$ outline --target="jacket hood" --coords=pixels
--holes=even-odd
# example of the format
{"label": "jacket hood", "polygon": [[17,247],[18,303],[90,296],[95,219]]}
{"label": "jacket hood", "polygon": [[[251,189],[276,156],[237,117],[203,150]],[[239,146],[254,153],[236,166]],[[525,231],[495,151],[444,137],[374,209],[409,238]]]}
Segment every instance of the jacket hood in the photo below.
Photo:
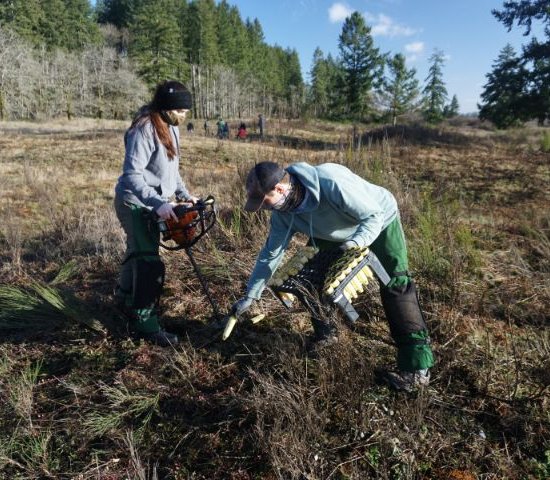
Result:
{"label": "jacket hood", "polygon": [[315,167],[304,162],[300,162],[289,166],[286,170],[289,174],[295,176],[302,184],[309,193],[306,197],[304,205],[300,208],[300,212],[310,212],[318,208],[320,200],[320,193],[319,176]]}

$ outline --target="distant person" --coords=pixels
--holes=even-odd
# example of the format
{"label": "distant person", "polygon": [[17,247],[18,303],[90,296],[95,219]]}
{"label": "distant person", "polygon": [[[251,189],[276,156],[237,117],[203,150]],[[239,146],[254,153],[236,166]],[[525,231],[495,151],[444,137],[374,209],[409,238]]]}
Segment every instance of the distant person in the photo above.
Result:
{"label": "distant person", "polygon": [[265,120],[262,114],[259,114],[258,119],[258,127],[260,135],[260,138],[263,138],[264,134],[265,122]]}
{"label": "distant person", "polygon": [[243,121],[239,126],[236,138],[241,139],[243,140],[247,138],[247,134],[246,125]]}
{"label": "distant person", "polygon": [[229,137],[229,125],[226,121],[223,127],[223,138],[228,139]]}
{"label": "distant person", "polygon": [[[271,210],[270,230],[247,284],[246,294],[232,306],[231,313],[240,315],[249,309],[254,301],[260,298],[267,282],[276,270],[294,234],[299,233],[307,235],[311,244],[322,250],[336,248],[341,250],[368,247],[374,252],[390,276],[390,282],[386,285],[380,284],[381,299],[393,339],[397,347],[397,371],[383,370],[380,377],[396,390],[411,390],[429,383],[429,370],[434,363],[427,327],[418,300],[415,285],[408,271],[408,260],[406,244],[395,197],[386,189],[366,181],[342,165],[330,163],[313,166],[303,162],[293,164],[284,169],[274,162],[260,162],[251,169],[246,180],[247,199],[244,209],[248,211]],[[321,318],[311,318],[316,348],[336,343],[338,339],[337,332],[333,325]]]}
{"label": "distant person", "polygon": [[204,128],[204,132],[205,136],[209,136],[210,134],[210,129],[209,124],[207,119],[205,119],[203,127]]}
{"label": "distant person", "polygon": [[224,120],[220,117],[216,123],[217,129],[217,137],[223,140],[225,128],[225,124]]}
{"label": "distant person", "polygon": [[191,122],[190,121],[187,125],[187,131],[190,135],[191,134],[194,132],[194,124]]}
{"label": "distant person", "polygon": [[176,81],[167,81],[158,85],[151,102],[140,109],[124,136],[125,154],[122,173],[115,188],[114,208],[126,236],[126,249],[115,294],[116,304],[129,319],[131,328],[141,338],[163,346],[173,345],[179,341],[177,336],[162,329],[159,323],[159,303],[164,281],[164,265],[159,255],[159,231],[151,228],[149,212],[154,211],[162,220],[177,219],[170,200],[174,195],[176,200],[195,203],[198,199],[189,193],[179,173],[179,149],[180,143],[178,125],[183,124],[192,104],[191,94],[184,85]]}

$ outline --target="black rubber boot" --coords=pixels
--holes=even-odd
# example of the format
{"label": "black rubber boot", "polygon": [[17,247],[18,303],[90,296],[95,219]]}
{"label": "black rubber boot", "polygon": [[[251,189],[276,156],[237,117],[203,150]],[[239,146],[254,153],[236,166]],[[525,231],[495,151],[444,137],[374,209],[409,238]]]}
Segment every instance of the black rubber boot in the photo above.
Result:
{"label": "black rubber boot", "polygon": [[139,337],[142,338],[148,342],[164,347],[174,346],[179,343],[179,339],[177,335],[168,332],[162,329],[156,332],[146,333],[139,333]]}
{"label": "black rubber boot", "polygon": [[393,371],[384,369],[375,370],[375,376],[378,382],[388,385],[392,389],[396,391],[404,391],[408,393],[414,392],[429,385],[430,377],[430,373],[429,369],[417,370],[413,372],[397,371]]}

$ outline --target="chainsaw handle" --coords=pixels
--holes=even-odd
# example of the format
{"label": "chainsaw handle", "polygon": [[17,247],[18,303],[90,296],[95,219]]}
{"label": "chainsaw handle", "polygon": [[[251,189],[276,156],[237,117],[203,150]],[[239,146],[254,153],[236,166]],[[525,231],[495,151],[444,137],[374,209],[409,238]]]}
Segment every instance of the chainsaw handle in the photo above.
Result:
{"label": "chainsaw handle", "polygon": [[179,210],[183,213],[194,211],[199,211],[204,210],[206,207],[215,205],[215,199],[211,194],[205,199],[200,199],[194,204],[188,207],[181,204],[179,205],[180,209]]}

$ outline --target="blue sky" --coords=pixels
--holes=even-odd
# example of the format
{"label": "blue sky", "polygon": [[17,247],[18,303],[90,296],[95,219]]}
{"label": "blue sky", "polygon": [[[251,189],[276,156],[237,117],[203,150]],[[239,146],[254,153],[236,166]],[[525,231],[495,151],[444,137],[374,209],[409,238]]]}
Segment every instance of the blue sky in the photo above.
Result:
{"label": "blue sky", "polygon": [[[423,85],[428,69],[428,59],[436,47],[445,53],[444,79],[450,98],[454,93],[458,97],[461,113],[476,112],[480,94],[486,81],[485,74],[489,72],[501,49],[509,42],[519,54],[522,44],[527,43],[522,30],[515,28],[510,32],[492,16],[491,9],[501,9],[503,0],[348,0],[344,1],[316,0],[228,0],[238,7],[242,18],[258,18],[263,27],[266,43],[295,48],[299,55],[305,80],[310,69],[314,50],[318,46],[326,53],[338,54],[338,39],[344,18],[355,10],[362,13],[373,33],[375,45],[383,52],[402,53],[408,58],[408,66],[417,68],[417,77]],[[534,29],[540,33],[541,27]]]}

